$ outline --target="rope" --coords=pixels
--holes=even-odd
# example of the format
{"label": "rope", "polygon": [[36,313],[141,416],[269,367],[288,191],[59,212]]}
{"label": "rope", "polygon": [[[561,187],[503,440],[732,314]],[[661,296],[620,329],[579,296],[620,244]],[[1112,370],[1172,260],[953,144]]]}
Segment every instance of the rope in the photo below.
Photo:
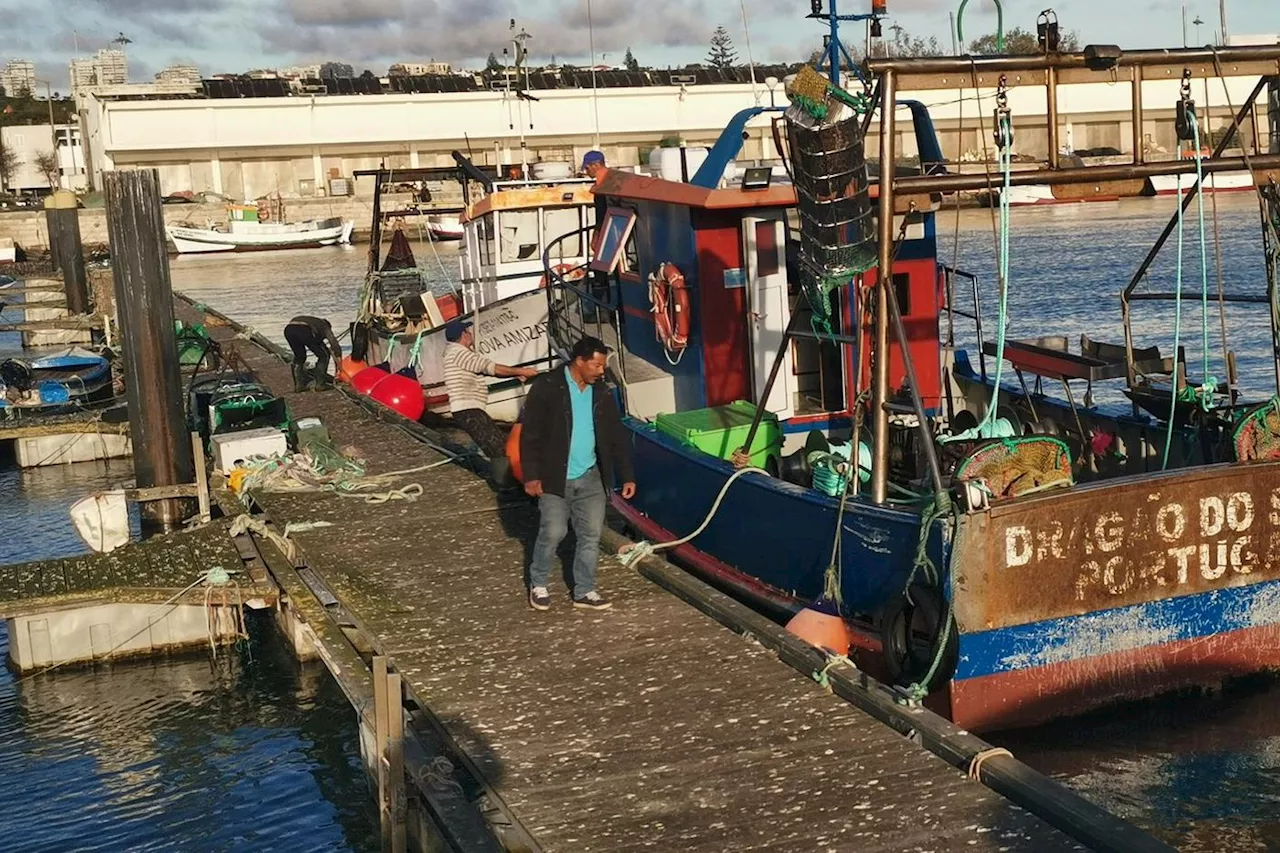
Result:
{"label": "rope", "polygon": [[856,671],[858,666],[847,656],[843,655],[829,654],[826,663],[822,669],[812,674],[813,679],[824,689],[831,690],[829,675],[829,671],[834,667],[838,665],[847,665]]}
{"label": "rope", "polygon": [[769,477],[768,471],[757,467],[745,467],[737,470],[729,477],[721,488],[708,513],[701,523],[692,533],[680,538],[661,543],[653,543],[643,540],[639,542],[626,544],[619,549],[617,556],[620,563],[625,567],[631,567],[647,556],[687,543],[702,533],[710,523],[718,511],[729,488],[737,479],[748,473],[757,473]]}
{"label": "rope", "polygon": [[998,283],[999,291],[997,317],[995,369],[992,397],[987,409],[977,427],[978,435],[989,438],[997,433],[996,423],[1003,369],[1006,340],[1008,286],[1009,282],[1009,253],[1010,207],[1012,161],[1012,135],[1011,118],[1005,113],[1000,116],[1000,126],[998,132],[1006,143],[998,146],[999,165],[1003,176],[1003,186],[999,201],[998,272]]}
{"label": "rope", "polygon": [[1002,756],[1012,758],[1014,757],[1011,751],[1003,747],[992,747],[975,754],[972,758],[970,762],[967,774],[970,779],[977,781],[981,781],[981,770],[983,763],[989,759]]}
{"label": "rope", "polygon": [[276,531],[258,519],[246,514],[242,514],[233,521],[229,529],[229,535],[233,538],[251,531],[272,542],[285,556],[291,564],[295,564],[297,559],[297,549],[294,542]]}

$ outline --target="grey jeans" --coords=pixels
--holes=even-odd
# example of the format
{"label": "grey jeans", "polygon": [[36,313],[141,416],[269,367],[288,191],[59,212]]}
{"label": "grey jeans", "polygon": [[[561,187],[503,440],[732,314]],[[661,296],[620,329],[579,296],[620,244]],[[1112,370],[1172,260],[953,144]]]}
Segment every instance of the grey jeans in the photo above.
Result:
{"label": "grey jeans", "polygon": [[607,505],[607,498],[598,468],[594,467],[581,478],[566,481],[564,498],[544,492],[539,498],[540,527],[533,551],[530,569],[530,587],[546,587],[558,546],[566,535],[571,520],[577,541],[573,565],[573,597],[580,598],[594,590],[600,538],[604,523]]}

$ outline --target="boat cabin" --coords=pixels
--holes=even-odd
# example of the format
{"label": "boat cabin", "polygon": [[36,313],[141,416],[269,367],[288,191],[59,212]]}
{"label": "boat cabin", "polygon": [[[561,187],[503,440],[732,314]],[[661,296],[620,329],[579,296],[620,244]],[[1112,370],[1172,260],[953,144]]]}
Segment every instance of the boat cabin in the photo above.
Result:
{"label": "boat cabin", "polygon": [[594,197],[591,192],[592,181],[583,179],[552,183],[533,181],[494,182],[490,192],[468,206],[461,218],[463,232],[460,258],[462,290],[468,310],[537,288],[544,279],[544,250],[556,239],[554,254],[547,257],[551,266],[579,267],[587,262],[587,233],[594,224]]}
{"label": "boat cabin", "polygon": [[[871,322],[866,297],[876,285],[875,268],[859,276],[855,287],[833,289],[815,317],[815,307],[795,283],[798,260],[791,232],[797,193],[787,184],[752,187],[749,172],[741,186],[715,189],[609,171],[595,190],[607,197],[607,222],[596,245],[594,267],[612,272],[617,288],[629,413],[640,418],[728,406],[740,400],[755,404],[763,393],[789,325],[792,339],[784,353],[766,407],[778,420],[787,445],[802,443],[810,430],[848,439],[857,398],[869,385]],[[937,406],[942,395],[938,313],[942,297],[932,213],[907,212],[898,218],[908,217],[906,241],[895,266],[895,283],[923,396],[928,406]],[[652,294],[654,284],[679,276],[688,301],[687,334],[683,344],[664,338]],[[669,393],[654,393],[652,378],[638,395],[631,375],[639,367],[650,378],[655,370],[667,378]],[[891,384],[902,387],[907,373],[899,352],[891,362]]]}

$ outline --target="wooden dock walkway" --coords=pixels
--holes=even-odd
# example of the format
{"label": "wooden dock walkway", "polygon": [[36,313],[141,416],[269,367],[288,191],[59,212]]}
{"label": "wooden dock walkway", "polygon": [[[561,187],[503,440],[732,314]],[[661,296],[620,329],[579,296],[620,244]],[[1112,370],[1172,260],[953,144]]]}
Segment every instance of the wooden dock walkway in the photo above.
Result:
{"label": "wooden dock walkway", "polygon": [[[457,464],[405,476],[425,488],[421,499],[374,504],[332,493],[268,493],[254,496],[276,526],[304,525],[290,537],[309,569],[381,654],[391,657],[411,697],[430,711],[500,803],[528,849],[551,851],[1078,850],[1086,847],[784,663],[772,649],[732,632],[636,571],[602,559],[600,588],[616,602],[613,610],[597,614],[573,610],[562,585],[553,585],[554,607],[543,614],[527,608],[523,572],[537,523],[536,506],[522,496],[496,495],[481,479]],[[285,394],[295,417],[320,416],[337,446],[354,448],[373,474],[433,464],[445,457],[387,419],[376,417],[337,391]],[[288,366],[258,347],[240,341],[243,360],[278,393],[292,389]],[[1130,826],[1099,811],[1125,839],[1108,849],[1164,849]],[[178,305],[181,320],[204,320],[186,305]],[[213,334],[230,342],[234,329],[214,324]],[[1089,811],[1079,799],[1065,808]]]}

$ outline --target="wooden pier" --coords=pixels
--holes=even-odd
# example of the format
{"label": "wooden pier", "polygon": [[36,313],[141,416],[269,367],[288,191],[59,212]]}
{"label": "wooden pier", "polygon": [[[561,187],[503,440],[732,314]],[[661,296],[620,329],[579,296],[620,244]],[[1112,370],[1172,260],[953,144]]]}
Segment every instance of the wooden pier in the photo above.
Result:
{"label": "wooden pier", "polygon": [[[284,545],[292,561],[260,541],[269,565],[324,658],[363,717],[376,716],[376,751],[386,850],[404,850],[406,801],[420,800],[440,824],[449,849],[577,851],[867,850],[1167,850],[1161,843],[926,710],[907,706],[847,664],[829,666],[824,654],[661,560],[649,557],[637,572],[603,557],[599,582],[616,607],[601,614],[573,610],[561,584],[553,582],[554,607],[544,614],[528,609],[523,575],[537,523],[536,506],[520,494],[496,493],[462,464],[447,464],[403,476],[392,488],[419,483],[424,494],[414,501],[389,490],[378,503],[330,492],[252,493],[275,532],[295,528]],[[266,383],[287,398],[295,417],[320,416],[337,446],[356,450],[372,474],[424,467],[447,459],[423,439],[423,428],[351,400],[343,390],[294,394],[287,365],[274,352],[234,338],[235,324],[206,322],[217,313],[178,304],[179,319],[204,323]],[[398,734],[400,723],[433,741],[440,755],[411,755]]]}

